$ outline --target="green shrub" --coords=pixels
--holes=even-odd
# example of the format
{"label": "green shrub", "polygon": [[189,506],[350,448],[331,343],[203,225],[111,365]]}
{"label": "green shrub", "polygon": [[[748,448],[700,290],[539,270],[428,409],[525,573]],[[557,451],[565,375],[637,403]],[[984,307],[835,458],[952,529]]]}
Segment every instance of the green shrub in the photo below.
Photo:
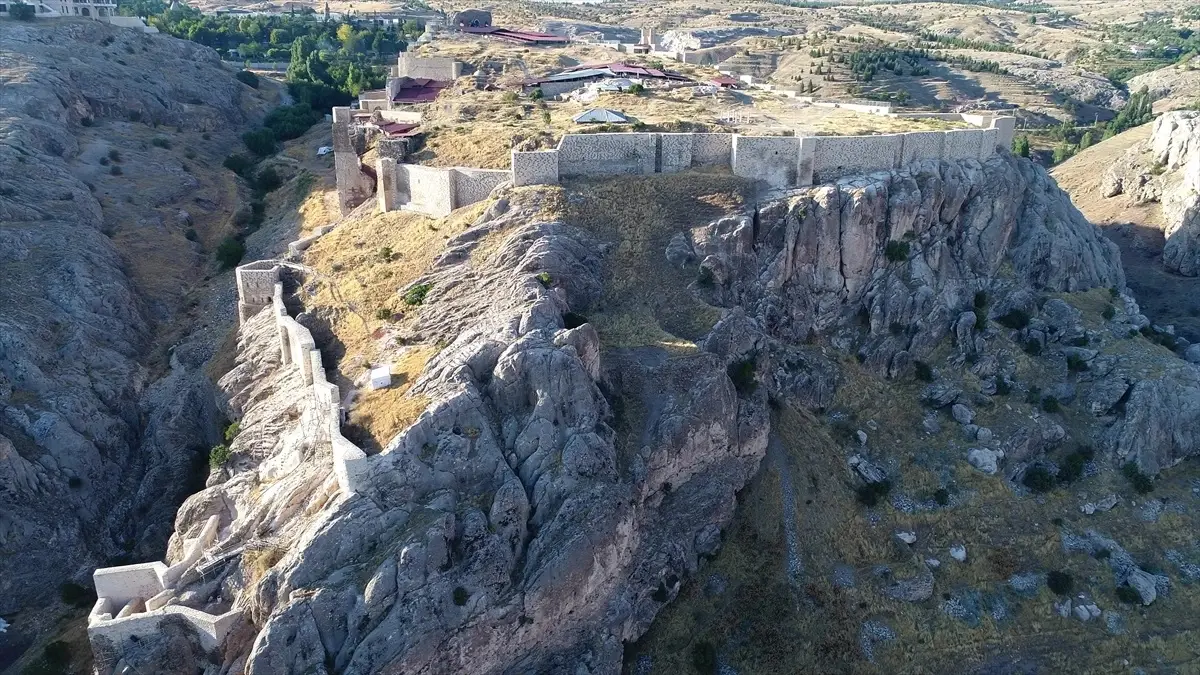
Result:
{"label": "green shrub", "polygon": [[259,77],[253,72],[246,70],[242,70],[235,74],[235,78],[239,81],[253,88],[257,89],[259,86]]}
{"label": "green shrub", "polygon": [[108,159],[114,162],[120,162],[122,159],[121,153],[115,148],[109,151],[107,155]]}
{"label": "green shrub", "polygon": [[246,132],[242,136],[243,144],[254,154],[260,156],[266,156],[275,152],[276,148],[276,138],[274,132],[266,128]]}
{"label": "green shrub", "polygon": [[975,330],[986,330],[988,319],[988,311],[986,307],[980,307],[976,306],[973,311],[975,316]]}
{"label": "green shrub", "polygon": [[908,242],[902,241],[889,241],[885,247],[885,256],[889,262],[901,262],[907,260],[910,252],[910,247]]}
{"label": "green shrub", "polygon": [[547,272],[543,272],[539,273],[536,278],[541,285],[546,288],[550,288],[553,282],[551,275]]}
{"label": "green shrub", "polygon": [[244,175],[254,164],[253,160],[243,154],[231,154],[224,159],[223,164],[224,167],[240,175]]}
{"label": "green shrub", "polygon": [[702,288],[707,288],[712,289],[715,285],[715,278],[710,268],[702,266],[699,269],[697,276],[697,285]]}
{"label": "green shrub", "polygon": [[282,180],[276,171],[273,167],[265,167],[257,172],[255,179],[255,188],[261,193],[269,193],[279,188],[282,184]]}
{"label": "green shrub", "polygon": [[231,443],[240,431],[240,422],[234,421],[225,428],[223,435],[226,442]]}
{"label": "green shrub", "polygon": [[932,382],[934,378],[932,368],[926,363],[915,359],[913,362],[915,376],[919,380],[926,382]]}
{"label": "green shrub", "polygon": [[9,16],[14,19],[24,21],[33,21],[36,17],[36,9],[34,5],[26,4],[22,2],[16,2],[9,5]]}
{"label": "green shrub", "polygon": [[171,146],[169,139],[160,136],[158,137],[154,137],[151,141],[151,145],[158,148],[169,149]]}
{"label": "green shrub", "polygon": [[378,320],[382,320],[386,321],[391,319],[393,315],[393,310],[388,307],[378,308],[375,315]]}
{"label": "green shrub", "polygon": [[193,228],[188,228],[185,232],[185,237],[187,240],[195,242],[198,241],[198,235],[197,231]]}
{"label": "green shrub", "polygon": [[92,589],[76,583],[68,581],[59,586],[59,595],[61,600],[66,604],[83,608],[90,607],[96,602],[96,595]]}
{"label": "green shrub", "polygon": [[1061,412],[1061,404],[1055,397],[1049,395],[1042,397],[1041,404],[1041,409],[1047,413],[1056,413]]}
{"label": "green shrub", "polygon": [[231,236],[221,240],[216,251],[216,259],[222,269],[231,269],[240,263],[245,253],[245,248],[243,242],[236,238]]}
{"label": "green shrub", "polygon": [[83,485],[83,481],[80,477],[76,476],[71,476],[68,480],[68,486],[72,489],[80,489]]}
{"label": "green shrub", "polygon": [[937,504],[941,506],[947,506],[950,502],[950,494],[947,488],[939,488],[934,494],[934,499]]}
{"label": "green shrub", "polygon": [[717,651],[714,645],[710,642],[702,640],[693,644],[692,649],[692,665],[696,672],[705,675],[711,675],[717,672]]}
{"label": "green shrub", "polygon": [[70,663],[71,657],[71,648],[69,643],[61,640],[56,640],[46,644],[43,648],[43,658],[46,663],[57,666],[66,666]]}
{"label": "green shrub", "polygon": [[1089,446],[1079,446],[1077,449],[1065,456],[1064,460],[1058,471],[1057,479],[1059,483],[1069,483],[1074,481],[1081,477],[1086,463],[1092,459],[1094,455],[1094,450]]}
{"label": "green shrub", "polygon": [[1122,473],[1137,493],[1144,494],[1151,492],[1154,488],[1153,479],[1142,472],[1134,461],[1130,461],[1122,466]]}
{"label": "green shrub", "polygon": [[625,92],[635,95],[642,95],[646,90],[643,84],[637,83],[633,83],[630,87],[626,88]]}
{"label": "green shrub", "polygon": [[112,165],[110,168],[110,174],[114,176],[118,176],[123,175],[123,171],[121,167],[117,165]]}
{"label": "green shrub", "polygon": [[1106,320],[1112,320],[1115,316],[1116,312],[1114,307],[1111,304],[1106,306],[1102,313],[1102,317]]}
{"label": "green shrub", "polygon": [[737,392],[740,396],[747,397],[754,393],[757,387],[757,382],[755,369],[756,363],[752,357],[728,364],[727,373],[730,379],[733,383]]}
{"label": "green shrub", "polygon": [[470,594],[464,587],[458,586],[453,591],[453,601],[456,606],[464,606],[470,598]]}
{"label": "green shrub", "polygon": [[268,129],[277,141],[286,141],[300,137],[305,133],[315,124],[323,119],[324,115],[312,106],[306,103],[298,103],[290,106],[282,106],[270,112],[264,119],[263,126]]}
{"label": "green shrub", "polygon": [[544,99],[544,94],[543,90],[539,87],[530,92],[529,96],[531,100],[540,100]]}
{"label": "green shrub", "polygon": [[1028,339],[1023,346],[1023,350],[1028,354],[1032,356],[1037,356],[1041,354],[1042,350],[1042,346],[1040,342],[1035,339]]}
{"label": "green shrub", "polygon": [[101,157],[98,161],[98,163],[102,166],[107,166],[111,163],[109,159],[106,157]]}
{"label": "green shrub", "polygon": [[995,381],[996,385],[996,395],[1007,395],[1011,393],[1012,387],[1010,382],[1002,376],[998,376]]}
{"label": "green shrub", "polygon": [[1073,372],[1083,372],[1088,370],[1089,368],[1087,361],[1081,357],[1075,354],[1070,354],[1067,358],[1067,363],[1068,371]]}
{"label": "green shrub", "polygon": [[1052,571],[1047,574],[1046,582],[1049,589],[1057,595],[1067,595],[1071,593],[1073,586],[1073,578],[1069,573],[1061,571]]}
{"label": "green shrub", "polygon": [[859,503],[868,507],[872,507],[878,504],[880,500],[890,492],[891,484],[890,480],[884,480],[873,483],[868,483],[859,487],[856,491],[856,498]]}
{"label": "green shrub", "polygon": [[1116,299],[1120,297],[1120,290],[1115,286],[1109,288],[1110,298]]}
{"label": "green shrub", "polygon": [[86,118],[81,118],[80,122],[81,126],[86,127],[92,127],[95,123],[94,119],[89,117],[84,117]]}
{"label": "green shrub", "polygon": [[996,319],[1000,324],[1008,328],[1016,330],[1022,329],[1028,326],[1030,318],[1028,312],[1015,308]]}
{"label": "green shrub", "polygon": [[1122,602],[1129,604],[1141,604],[1142,600],[1141,596],[1133,587],[1126,585],[1121,585],[1116,588],[1116,597]]}
{"label": "green shrub", "polygon": [[412,306],[422,305],[428,293],[432,288],[431,284],[426,283],[424,284],[418,284],[412,287],[404,294],[403,299],[406,304]]}
{"label": "green shrub", "polygon": [[394,256],[394,252],[392,248],[387,246],[384,246],[379,249],[377,253],[377,258],[384,262],[390,262]]}
{"label": "green shrub", "polygon": [[216,469],[227,463],[231,456],[231,452],[227,445],[223,444],[219,444],[211,448],[209,455],[209,464],[211,468]]}
{"label": "green shrub", "polygon": [[1048,492],[1053,489],[1056,483],[1055,477],[1044,467],[1040,465],[1035,465],[1026,469],[1022,480],[1022,484],[1036,494],[1040,494]]}
{"label": "green shrub", "polygon": [[989,299],[986,291],[982,291],[975,292],[973,299],[973,307],[978,309],[981,308],[986,308],[989,304]]}
{"label": "green shrub", "polygon": [[1014,138],[1012,148],[1013,154],[1022,157],[1028,158],[1030,153],[1030,145],[1028,135],[1021,135]]}

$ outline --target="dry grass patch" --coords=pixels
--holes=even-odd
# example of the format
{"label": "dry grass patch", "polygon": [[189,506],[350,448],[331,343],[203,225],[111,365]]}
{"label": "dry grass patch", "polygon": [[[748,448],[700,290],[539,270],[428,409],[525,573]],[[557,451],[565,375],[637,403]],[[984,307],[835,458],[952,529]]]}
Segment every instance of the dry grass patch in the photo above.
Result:
{"label": "dry grass patch", "polygon": [[672,235],[744,209],[750,185],[744,180],[727,174],[691,172],[680,174],[628,177],[568,184],[567,221],[616,244],[606,260],[604,299],[588,314],[606,347],[660,346],[678,354],[694,350],[694,341],[708,331],[721,316],[721,310],[699,301],[687,286],[697,277],[695,264],[681,270],[667,263],[663,254]]}
{"label": "dry grass patch", "polygon": [[436,347],[427,345],[406,348],[391,366],[392,384],[390,388],[363,392],[356,400],[349,414],[349,427],[363,430],[354,441],[367,452],[379,452],[399,433],[410,426],[428,406],[429,400],[426,396],[409,396],[408,392],[431,358],[440,350]]}

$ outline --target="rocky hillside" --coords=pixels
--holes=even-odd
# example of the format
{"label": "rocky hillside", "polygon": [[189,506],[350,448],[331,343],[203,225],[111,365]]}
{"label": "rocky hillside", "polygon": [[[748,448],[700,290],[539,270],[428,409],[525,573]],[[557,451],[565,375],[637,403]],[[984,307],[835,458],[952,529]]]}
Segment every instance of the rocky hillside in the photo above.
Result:
{"label": "rocky hillside", "polygon": [[[379,363],[422,349],[435,351],[404,395],[423,411],[384,445],[358,495],[339,494],[311,398],[297,395],[299,373],[280,364],[273,318],[265,311],[241,327],[238,364],[220,383],[240,424],[231,459],[180,510],[169,558],[215,514],[220,531],[199,572],[186,572],[173,601],[210,612],[240,609],[243,617],[219,654],[192,653],[196,661],[230,673],[531,672],[707,672],[845,672],[984,666],[968,632],[987,613],[999,631],[1011,617],[1021,626],[992,640],[1014,645],[1051,620],[1060,642],[1023,651],[1036,670],[1075,656],[1093,664],[1110,655],[1077,627],[1109,610],[1108,626],[1171,643],[1190,629],[1169,626],[1196,603],[1146,549],[1153,527],[1140,523],[1141,539],[1116,542],[1133,515],[1106,494],[1130,492],[1117,466],[1141,489],[1179,484],[1164,472],[1200,450],[1200,371],[1142,337],[1148,322],[1128,295],[1117,249],[1084,219],[1042,168],[1004,154],[985,162],[937,163],[797,191],[759,204],[750,185],[728,175],[660,175],[504,191],[461,233],[446,222],[393,223],[447,236],[441,254],[420,271],[395,251],[363,253],[361,269],[314,266],[288,281],[300,322],[313,327],[331,370],[352,381],[368,366],[338,331],[338,311],[316,304],[324,286],[347,278],[396,279],[381,308],[423,289],[405,312],[383,311],[370,324],[360,298],[344,310],[368,328]],[[98,646],[101,669],[191,673],[177,658],[185,641],[172,631],[158,639]],[[371,251],[369,204],[334,231],[360,232],[339,245]],[[1081,511],[1102,514],[1106,535],[1077,520],[1076,489],[1106,495]],[[1073,582],[1063,557],[1083,554],[1108,571]],[[1112,595],[1149,608],[1140,616],[1111,611]],[[1178,544],[1172,560],[1194,572],[1196,551]],[[1186,529],[1196,514],[1176,510],[1171,524]]]}
{"label": "rocky hillside", "polygon": [[12,625],[0,638],[0,668],[37,633],[53,630],[39,623],[41,615],[60,615],[59,596],[84,604],[72,582],[90,588],[91,569],[115,559],[155,559],[164,551],[175,509],[185,496],[204,485],[207,450],[220,429],[212,388],[202,370],[232,316],[228,295],[211,308],[191,289],[212,270],[210,251],[227,232],[239,199],[237,184],[219,164],[239,135],[263,114],[267,104],[260,93],[237,81],[211,50],[186,42],[85,21],[20,23],[0,21],[0,314],[0,612]]}
{"label": "rocky hillside", "polygon": [[1127,83],[1129,91],[1135,92],[1146,86],[1154,102],[1155,111],[1167,111],[1184,107],[1195,107],[1200,101],[1200,56],[1189,60],[1136,76]]}

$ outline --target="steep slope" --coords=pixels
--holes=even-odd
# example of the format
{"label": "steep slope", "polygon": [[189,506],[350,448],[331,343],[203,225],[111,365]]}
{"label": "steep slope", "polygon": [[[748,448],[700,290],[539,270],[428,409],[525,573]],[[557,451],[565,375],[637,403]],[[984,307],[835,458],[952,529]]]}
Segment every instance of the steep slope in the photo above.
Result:
{"label": "steep slope", "polygon": [[0,610],[14,625],[3,637],[8,654],[40,630],[38,612],[58,616],[60,584],[89,581],[91,569],[113,558],[155,556],[165,547],[175,506],[204,482],[205,452],[219,425],[212,388],[202,370],[230,317],[228,300],[218,303],[221,313],[198,319],[207,306],[189,291],[211,265],[204,249],[224,237],[239,200],[236,182],[219,164],[239,133],[264,113],[263,96],[234,79],[212,51],[184,41],[115,28],[98,22],[0,22],[0,314]]}
{"label": "steep slope", "polygon": [[[741,648],[753,651],[738,672],[857,669],[891,629],[878,608],[922,622],[936,584],[967,598],[982,581],[902,547],[894,556],[873,523],[922,511],[950,522],[949,535],[980,542],[966,521],[990,507],[989,524],[1009,508],[1047,516],[1021,485],[1067,461],[1050,455],[1074,444],[1091,444],[1089,477],[1125,462],[1152,475],[1200,449],[1200,372],[1139,337],[1147,321],[1127,295],[1117,249],[1080,215],[1043,169],[1003,154],[984,162],[930,163],[798,191],[756,205],[742,180],[717,174],[654,175],[504,190],[466,231],[451,230],[438,258],[383,303],[423,290],[400,317],[391,311],[370,333],[385,360],[430,347],[437,351],[407,391],[425,410],[357,473],[355,495],[339,492],[318,402],[301,392],[297,369],[281,364],[274,316],[263,310],[240,329],[239,365],[220,382],[242,424],[230,462],[181,508],[168,562],[179,561],[183,542],[216,516],[217,542],[171,593],[173,602],[210,612],[240,609],[243,617],[219,654],[192,653],[197,661],[243,673],[615,672],[660,610],[682,592],[695,599],[705,559],[730,555],[756,564],[724,614],[696,614],[685,632],[643,652],[629,669],[715,667]],[[856,549],[854,564],[868,567],[898,557],[915,573],[853,609],[846,597],[831,598],[807,566],[826,571],[845,547]],[[328,308],[301,309],[348,270],[317,268],[287,279],[288,301],[330,355],[342,351]],[[841,617],[801,634],[821,649],[800,649],[783,661],[758,659],[792,645],[758,629],[790,611],[797,607],[836,607]],[[178,641],[166,638],[97,645],[102,664],[168,673]],[[1152,603],[1156,577],[1113,543],[1112,581]],[[716,552],[748,527],[783,529],[784,554],[737,545]],[[758,501],[775,484],[783,506],[765,514],[734,494],[758,472],[748,496]],[[1010,566],[1034,570],[1033,593],[1053,555],[1038,551]],[[367,365],[347,354],[335,366],[349,376]],[[862,516],[852,499],[876,506],[893,486],[893,501]],[[1094,545],[1062,529],[1064,551]],[[852,631],[875,620],[860,655]],[[719,631],[721,644],[692,644],[705,631]],[[368,204],[339,227],[370,218]],[[375,243],[361,231],[351,245],[367,249]],[[799,510],[816,524],[799,536]],[[443,222],[403,224],[437,232]]]}

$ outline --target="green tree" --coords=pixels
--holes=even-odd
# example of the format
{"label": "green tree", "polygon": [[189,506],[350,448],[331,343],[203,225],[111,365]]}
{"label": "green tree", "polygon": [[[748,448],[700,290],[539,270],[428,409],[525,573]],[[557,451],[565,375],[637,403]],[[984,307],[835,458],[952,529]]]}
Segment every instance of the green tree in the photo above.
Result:
{"label": "green tree", "polygon": [[1030,153],[1030,145],[1028,136],[1024,135],[1020,135],[1014,139],[1012,149],[1013,154],[1023,157],[1028,158]]}
{"label": "green tree", "polygon": [[288,31],[281,28],[271,29],[269,40],[270,44],[278,46],[290,44],[292,40]]}
{"label": "green tree", "polygon": [[12,18],[23,21],[33,21],[36,17],[36,9],[34,5],[26,4],[22,2],[14,2],[9,7],[9,13]]}

